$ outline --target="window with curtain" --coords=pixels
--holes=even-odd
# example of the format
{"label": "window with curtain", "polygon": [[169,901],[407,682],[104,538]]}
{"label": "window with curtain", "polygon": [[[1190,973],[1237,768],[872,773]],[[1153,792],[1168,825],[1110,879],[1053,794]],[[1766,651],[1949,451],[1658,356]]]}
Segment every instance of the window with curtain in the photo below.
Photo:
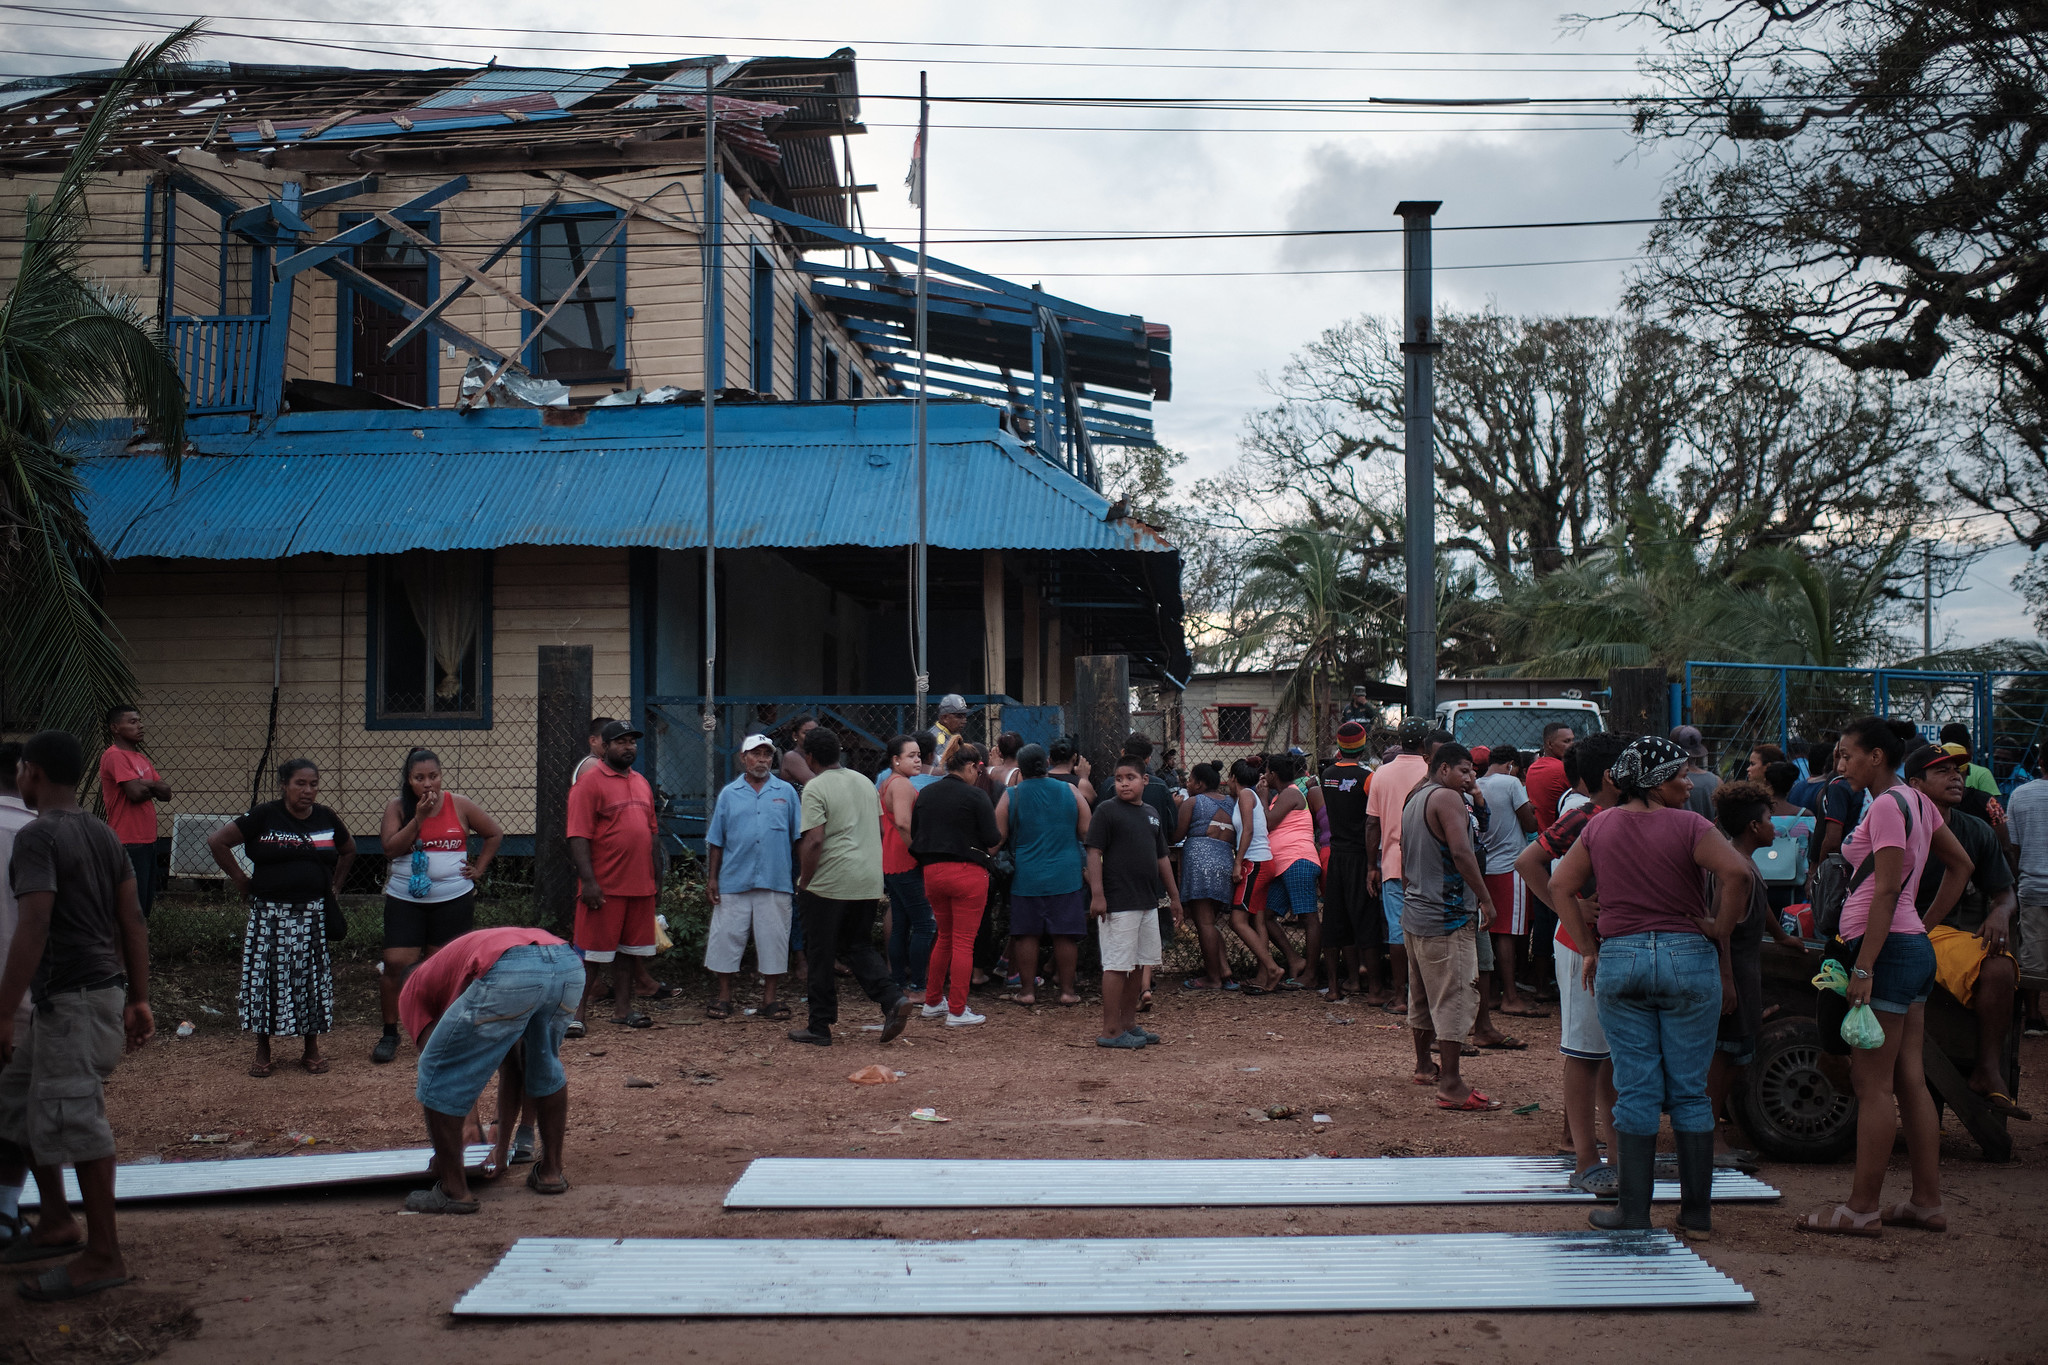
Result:
{"label": "window with curtain", "polygon": [[443,552],[419,550],[379,560],[372,575],[371,722],[489,724],[489,667],[490,559],[488,553],[468,551]]}

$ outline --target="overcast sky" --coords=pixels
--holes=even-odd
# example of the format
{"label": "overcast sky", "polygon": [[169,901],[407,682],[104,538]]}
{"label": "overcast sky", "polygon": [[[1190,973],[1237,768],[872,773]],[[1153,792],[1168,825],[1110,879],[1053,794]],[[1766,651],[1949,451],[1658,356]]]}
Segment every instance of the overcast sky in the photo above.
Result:
{"label": "overcast sky", "polygon": [[[1396,227],[1391,209],[1402,198],[1442,200],[1438,226],[1654,216],[1664,164],[1640,153],[1613,109],[1292,109],[1281,111],[1070,108],[937,104],[929,158],[934,254],[1030,283],[1101,308],[1139,313],[1174,329],[1175,400],[1155,410],[1160,440],[1189,453],[1192,473],[1212,473],[1232,460],[1245,413],[1267,400],[1262,384],[1300,344],[1352,314],[1391,311],[1400,296],[1396,235],[1217,241],[967,244],[963,239],[1083,230],[1152,232]],[[1461,4],[1050,0],[1030,5],[738,3],[566,5],[533,1],[283,4],[261,6],[270,21],[222,17],[202,56],[316,64],[410,64],[350,47],[409,52],[448,61],[567,66],[698,53],[822,55],[844,45],[858,51],[868,133],[853,149],[871,231],[914,237],[915,215],[901,188],[916,115],[913,97],[923,67],[934,95],[1295,100],[1625,96],[1639,87],[1634,58],[1647,33],[1608,26],[1573,34],[1542,0]],[[1644,229],[1624,227],[1438,233],[1436,298],[1465,309],[1490,302],[1507,313],[1611,310]],[[2028,631],[2009,580],[2024,558],[2010,549],[1979,564],[1964,591],[1943,602],[1936,630],[1958,644]],[[134,41],[82,18],[41,20],[17,10],[9,24],[19,73],[72,69],[66,54],[118,55]],[[92,9],[144,19],[151,11],[126,4]],[[576,28],[668,37],[585,36]],[[322,26],[343,18],[386,27]]]}

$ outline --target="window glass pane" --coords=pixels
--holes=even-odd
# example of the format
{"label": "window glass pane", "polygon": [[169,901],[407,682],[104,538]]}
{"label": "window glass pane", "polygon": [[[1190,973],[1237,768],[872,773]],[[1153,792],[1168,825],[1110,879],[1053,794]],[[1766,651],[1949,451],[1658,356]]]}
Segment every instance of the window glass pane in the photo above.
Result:
{"label": "window glass pane", "polygon": [[1249,706],[1220,706],[1217,711],[1217,740],[1224,743],[1251,743],[1253,738],[1252,732],[1253,708]]}
{"label": "window glass pane", "polygon": [[380,667],[380,713],[416,716],[425,712],[427,701],[427,654],[425,630],[419,622],[399,574],[388,571],[381,576],[379,663]]}
{"label": "window glass pane", "polygon": [[424,267],[429,263],[425,250],[387,231],[356,248],[356,263],[358,268],[369,270],[384,268]]}
{"label": "window glass pane", "polygon": [[[539,340],[541,374],[561,378],[617,371],[618,275],[619,245],[604,247],[602,257],[544,329]],[[597,245],[614,226],[613,218],[549,218],[534,231],[535,303],[545,309],[554,307],[596,253]]]}

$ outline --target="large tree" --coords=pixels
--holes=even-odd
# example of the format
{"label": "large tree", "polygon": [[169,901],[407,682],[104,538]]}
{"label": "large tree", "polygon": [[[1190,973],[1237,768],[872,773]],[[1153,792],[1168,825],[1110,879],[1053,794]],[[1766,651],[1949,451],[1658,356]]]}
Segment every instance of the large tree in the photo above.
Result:
{"label": "large tree", "polygon": [[69,442],[86,424],[114,413],[130,413],[145,421],[174,477],[183,443],[185,393],[159,324],[135,301],[109,292],[85,273],[82,250],[91,229],[87,198],[96,164],[136,102],[156,96],[197,30],[194,25],[133,54],[90,106],[71,154],[48,195],[28,200],[14,281],[0,307],[0,606],[1,671],[12,706],[43,724],[90,735],[103,708],[133,693],[133,678],[116,630],[93,591],[103,559],[82,510],[83,488]]}
{"label": "large tree", "polygon": [[1676,319],[1713,319],[1768,347],[1810,350],[1857,371],[1921,380],[1949,367],[1953,389],[1978,405],[1983,434],[1973,459],[1950,476],[1967,498],[2003,517],[2030,548],[2048,547],[2048,5],[1995,0],[1661,0],[1613,17],[1651,26],[1663,50],[1646,64],[1658,87],[1638,107],[1640,136],[1679,157],[1633,300]]}

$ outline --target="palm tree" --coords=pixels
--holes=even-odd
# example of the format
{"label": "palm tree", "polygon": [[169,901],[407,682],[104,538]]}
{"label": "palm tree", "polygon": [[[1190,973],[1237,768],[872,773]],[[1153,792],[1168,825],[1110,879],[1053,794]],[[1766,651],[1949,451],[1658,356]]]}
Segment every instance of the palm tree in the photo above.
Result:
{"label": "palm tree", "polygon": [[82,250],[90,224],[87,196],[98,162],[129,108],[161,87],[198,32],[196,23],[134,52],[91,106],[75,147],[49,195],[29,200],[22,231],[23,246],[12,288],[0,305],[0,622],[0,638],[8,643],[0,667],[13,708],[38,717],[41,724],[89,735],[105,707],[132,694],[134,681],[117,631],[94,592],[103,561],[81,505],[84,490],[69,443],[84,424],[123,411],[141,418],[162,446],[165,465],[175,479],[184,439],[185,390],[159,324],[134,300],[111,293],[86,275]]}
{"label": "palm tree", "polygon": [[1330,696],[1321,687],[1345,676],[1350,665],[1384,659],[1390,650],[1398,651],[1402,625],[1398,597],[1367,576],[1360,559],[1364,528],[1288,527],[1250,553],[1245,564],[1251,575],[1246,595],[1268,606],[1240,643],[1242,654],[1270,651],[1294,660],[1270,722],[1268,743],[1282,730],[1283,720],[1305,711],[1319,729],[1323,702]]}

